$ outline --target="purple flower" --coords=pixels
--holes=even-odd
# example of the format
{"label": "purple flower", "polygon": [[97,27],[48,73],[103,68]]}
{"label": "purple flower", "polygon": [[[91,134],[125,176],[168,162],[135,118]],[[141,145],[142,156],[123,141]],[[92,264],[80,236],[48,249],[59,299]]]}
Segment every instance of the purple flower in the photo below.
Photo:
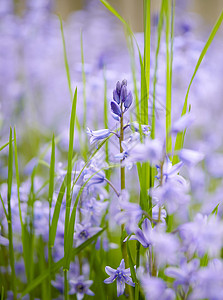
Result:
{"label": "purple flower", "polygon": [[77,224],[76,227],[76,231],[74,235],[74,239],[76,242],[76,246],[78,246],[97,233],[102,229],[99,227],[91,227],[93,226],[86,224],[88,225]]}
{"label": "purple flower", "polygon": [[113,113],[114,114],[120,117],[121,117],[122,113],[120,106],[114,101],[111,101],[111,109]]}
{"label": "purple flower", "polygon": [[[119,81],[118,81],[116,85],[116,89],[113,92],[113,99],[111,102],[111,109],[113,113],[114,118],[118,120],[116,116],[121,117],[123,113],[125,113],[131,105],[132,103],[133,97],[131,92],[132,91],[128,92],[127,87],[127,80],[123,80],[121,84]],[[125,108],[126,109],[122,110],[122,107],[123,103]]]}
{"label": "purple flower", "polygon": [[130,276],[131,276],[130,268],[126,269],[125,268],[125,264],[124,259],[122,259],[120,265],[117,269],[114,269],[108,266],[104,267],[106,272],[110,277],[104,280],[104,283],[109,284],[117,280],[117,295],[118,297],[122,295],[124,293],[125,287],[125,283],[134,287],[135,285],[132,280]]}
{"label": "purple flower", "polygon": [[135,232],[135,235],[132,235],[130,238],[130,240],[137,240],[141,243],[144,248],[148,248],[151,244],[151,237],[152,227],[150,221],[147,219],[145,219],[142,224],[142,230],[138,228],[137,229]]}
{"label": "purple flower", "polygon": [[151,241],[154,251],[155,254],[158,267],[162,267],[166,265],[167,264],[174,264],[178,263],[179,249],[179,242],[178,238],[174,235],[169,233],[164,232],[163,227],[163,226],[158,225],[152,230],[151,235]]}
{"label": "purple flower", "polygon": [[221,249],[223,244],[223,222],[213,215],[208,218],[198,213],[195,218],[194,222],[190,222],[182,225],[179,228],[180,237],[182,238],[185,249],[188,253],[192,255],[196,251],[200,257],[207,253],[210,257],[214,257],[220,254]]}
{"label": "purple flower", "polygon": [[204,159],[204,154],[200,152],[188,149],[183,149],[179,151],[178,155],[181,160],[187,165],[190,167],[194,166],[195,165],[200,162],[200,161]]}
{"label": "purple flower", "polygon": [[177,133],[182,131],[192,124],[193,120],[193,119],[190,113],[187,113],[175,122],[174,123],[171,130],[172,133],[177,134]]}
{"label": "purple flower", "polygon": [[175,298],[175,294],[173,290],[169,288],[167,288],[166,283],[160,278],[152,277],[148,274],[140,274],[139,278],[141,282],[141,284],[146,296],[146,299],[153,300],[174,300]]}
{"label": "purple flower", "polygon": [[203,268],[200,269],[197,274],[196,279],[196,284],[189,298],[191,300],[207,299],[214,300],[220,300],[222,299],[223,291],[223,264],[221,260],[215,259],[211,261],[210,261],[207,267]]}
{"label": "purple flower", "polygon": [[[178,175],[179,170],[180,170],[183,165],[183,162],[180,162],[176,164],[173,166],[172,163],[168,157],[167,155],[164,163],[163,166],[162,174],[163,176],[163,182],[167,182],[169,179],[173,180],[182,181],[182,177]],[[158,165],[156,166],[158,173],[156,177],[159,180],[161,180],[161,173],[160,166]]]}
{"label": "purple flower", "polygon": [[175,288],[177,289],[178,286],[181,285],[185,293],[187,293],[190,286],[194,284],[196,278],[196,274],[199,266],[199,261],[198,259],[194,259],[188,263],[187,264],[186,258],[183,258],[180,262],[180,267],[169,267],[165,270],[165,274],[169,277],[175,278],[174,287]]}
{"label": "purple flower", "polygon": [[128,234],[130,234],[133,232],[138,228],[138,224],[140,220],[142,215],[142,211],[140,206],[136,203],[127,202],[129,201],[123,198],[123,192],[122,190],[122,194],[119,198],[120,211],[116,214],[115,219],[115,220],[119,225],[124,224],[125,224],[125,227]]}
{"label": "purple flower", "polygon": [[108,203],[106,200],[106,202],[102,202],[94,198],[90,198],[86,203],[82,209],[81,207],[81,212],[83,216],[84,217],[83,222],[98,226],[99,225],[103,214],[107,207]]}
{"label": "purple flower", "polygon": [[79,276],[75,279],[74,280],[70,280],[69,282],[71,285],[71,289],[69,293],[70,294],[76,294],[77,300],[81,300],[83,299],[85,294],[90,296],[94,296],[94,293],[88,288],[92,285],[93,281],[91,280],[85,280],[83,275]]}
{"label": "purple flower", "polygon": [[103,129],[95,131],[93,131],[88,128],[87,129],[87,133],[90,137],[90,144],[93,144],[95,141],[97,145],[97,142],[108,137],[110,134],[111,133],[109,129]]}

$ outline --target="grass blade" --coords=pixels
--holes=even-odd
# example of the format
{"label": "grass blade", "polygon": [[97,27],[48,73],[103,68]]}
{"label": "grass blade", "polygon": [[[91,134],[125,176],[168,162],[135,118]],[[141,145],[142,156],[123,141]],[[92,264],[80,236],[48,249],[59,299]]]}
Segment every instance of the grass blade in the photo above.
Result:
{"label": "grass blade", "polygon": [[11,285],[13,293],[13,299],[17,298],[16,288],[16,284],[15,265],[14,255],[13,240],[12,222],[11,207],[11,193],[12,189],[13,169],[13,155],[12,136],[12,129],[10,126],[9,146],[8,166],[8,190],[7,194],[8,212],[8,219],[7,217],[8,224],[8,228],[9,248],[10,265],[11,269]]}

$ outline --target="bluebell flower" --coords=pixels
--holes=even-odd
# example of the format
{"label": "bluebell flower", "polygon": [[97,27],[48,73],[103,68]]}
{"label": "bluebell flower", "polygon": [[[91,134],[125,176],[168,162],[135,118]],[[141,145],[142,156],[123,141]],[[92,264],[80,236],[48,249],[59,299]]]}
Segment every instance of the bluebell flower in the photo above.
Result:
{"label": "bluebell flower", "polygon": [[200,152],[188,149],[183,149],[178,152],[178,154],[179,158],[187,165],[190,167],[194,166],[195,165],[200,162],[200,161],[204,159],[204,154]]}
{"label": "bluebell flower", "polygon": [[142,287],[146,297],[146,299],[151,300],[174,300],[175,298],[175,293],[172,289],[168,288],[166,284],[161,278],[153,277],[152,277],[148,274],[141,273],[141,275],[138,271],[138,276],[140,280]]}
{"label": "bluebell flower", "polygon": [[184,250],[188,252],[188,254],[192,256],[196,252],[201,258],[206,252],[211,257],[215,257],[220,255],[221,250],[223,243],[223,222],[213,215],[212,214],[209,218],[199,213],[196,216],[193,222],[186,223],[179,226],[179,231],[181,239],[183,240]]}
{"label": "bluebell flower", "polygon": [[120,106],[114,101],[111,101],[110,106],[111,104],[111,109],[113,113],[114,114],[120,117],[121,117],[122,113]]}
{"label": "bluebell flower", "polygon": [[118,297],[122,295],[124,293],[125,287],[125,283],[134,287],[135,285],[132,280],[130,268],[126,269],[125,268],[125,264],[124,259],[122,259],[120,265],[117,269],[114,269],[108,266],[104,267],[106,272],[110,277],[104,280],[104,283],[109,284],[117,280],[117,295]]}
{"label": "bluebell flower", "polygon": [[203,299],[216,300],[222,300],[223,290],[223,265],[222,260],[214,259],[213,260],[209,262],[208,266],[206,267],[201,268],[197,273],[196,279],[196,283],[190,296],[189,297],[190,300],[199,300]]}
{"label": "bluebell flower", "polygon": [[130,240],[138,240],[144,248],[148,248],[151,244],[151,233],[153,229],[152,228],[150,221],[147,219],[145,219],[142,224],[142,229],[138,228],[135,231],[135,235],[132,235],[130,238]]}
{"label": "bluebell flower", "polygon": [[[161,208],[164,204],[166,208],[168,213],[171,214],[176,212],[180,209],[183,209],[185,212],[185,207],[189,204],[190,198],[191,197],[187,194],[188,190],[188,185],[186,181],[185,180],[180,182],[178,181],[173,180],[169,180],[162,185],[150,190],[150,192],[154,202]],[[180,177],[182,180],[183,178]]]}
{"label": "bluebell flower", "polygon": [[188,263],[187,262],[186,258],[182,258],[180,262],[180,267],[170,267],[166,268],[165,273],[168,277],[175,278],[174,284],[173,285],[176,290],[180,284],[181,285],[185,294],[188,292],[190,285],[192,288],[196,280],[196,275],[200,264],[198,259],[194,259]]}
{"label": "bluebell flower", "polygon": [[106,138],[109,137],[110,133],[111,133],[109,129],[104,129],[93,131],[88,128],[87,129],[87,133],[90,137],[90,144],[93,144],[95,141],[97,146],[97,142]]}
{"label": "bluebell flower", "polygon": [[163,226],[158,225],[152,230],[150,238],[154,251],[158,268],[163,267],[167,264],[177,264],[179,260],[179,248],[180,246],[178,238],[174,235],[170,233],[166,233],[164,230]]}
{"label": "bluebell flower", "polygon": [[[180,162],[174,165],[173,165],[168,156],[166,156],[163,166],[162,170],[162,174],[163,178],[162,177],[163,182],[166,182],[171,179],[171,180],[175,180],[181,182],[185,180],[179,175],[178,174],[180,170],[183,165],[183,162]],[[157,170],[158,174],[156,176],[157,179],[160,180],[161,180],[161,170],[159,165],[156,165]]]}
{"label": "bluebell flower", "polygon": [[76,242],[76,246],[78,246],[94,235],[99,232],[102,228],[98,227],[91,227],[93,226],[88,224],[84,225],[80,224],[76,224],[76,230],[74,234],[74,241]]}
{"label": "bluebell flower", "polygon": [[[127,80],[123,80],[121,84],[119,81],[118,81],[116,85],[116,89],[113,92],[113,99],[111,102],[111,109],[114,115],[115,119],[119,120],[118,118],[122,116],[122,114],[126,112],[132,104],[133,98],[131,91],[128,92],[127,87]],[[123,108],[123,104],[124,106],[124,111]]]}
{"label": "bluebell flower", "polygon": [[83,299],[85,294],[90,296],[94,296],[94,293],[88,288],[92,285],[93,281],[91,280],[85,280],[84,276],[82,275],[80,276],[79,276],[75,279],[69,281],[70,285],[71,285],[71,289],[69,293],[70,294],[76,294],[77,300],[81,300]]}
{"label": "bluebell flower", "polygon": [[88,199],[86,203],[84,203],[84,207],[80,209],[83,216],[83,221],[85,224],[88,223],[98,226],[100,224],[102,216],[107,207],[108,203],[107,201],[105,202],[99,201],[92,197],[93,198]]}
{"label": "bluebell flower", "polygon": [[124,190],[122,190],[122,194],[119,198],[119,206],[120,210],[115,216],[115,221],[116,221],[118,225],[125,224],[125,228],[127,233],[130,234],[134,232],[138,228],[138,224],[141,218],[142,214],[142,210],[140,206],[136,203],[132,203],[128,201],[128,195],[126,195]]}
{"label": "bluebell flower", "polygon": [[188,114],[183,115],[181,118],[174,122],[172,127],[171,132],[173,134],[178,134],[176,133],[181,132],[193,123],[194,120],[193,119],[191,115],[191,113],[186,113]]}

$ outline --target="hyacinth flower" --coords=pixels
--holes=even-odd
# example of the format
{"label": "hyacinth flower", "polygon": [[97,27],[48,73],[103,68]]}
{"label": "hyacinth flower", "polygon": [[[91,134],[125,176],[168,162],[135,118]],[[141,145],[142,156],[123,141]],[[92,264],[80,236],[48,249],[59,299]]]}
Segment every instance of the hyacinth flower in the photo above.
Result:
{"label": "hyacinth flower", "polygon": [[111,132],[109,129],[104,129],[93,131],[91,129],[87,128],[87,133],[90,138],[90,144],[96,143],[96,147],[98,146],[98,142],[101,140],[105,139],[105,138],[109,137],[109,136]]}
{"label": "hyacinth flower", "polygon": [[196,280],[197,270],[198,272],[199,264],[200,264],[198,259],[194,259],[191,261],[187,263],[186,258],[183,258],[180,262],[180,267],[170,267],[166,268],[165,273],[167,276],[175,279],[173,286],[176,290],[181,285],[185,294],[188,292],[190,286],[193,286]]}
{"label": "hyacinth flower", "polygon": [[74,241],[76,242],[76,246],[78,246],[94,235],[99,232],[102,228],[98,227],[92,227],[90,223],[90,225],[88,224],[83,225],[81,224],[76,224],[76,231],[74,235]]}
{"label": "hyacinth flower", "polygon": [[94,296],[94,293],[88,288],[92,285],[93,281],[91,280],[85,280],[84,276],[82,275],[80,276],[79,276],[75,279],[69,281],[70,285],[71,285],[71,289],[69,293],[70,294],[76,294],[77,300],[81,300],[84,298],[85,294],[90,296]]}
{"label": "hyacinth flower", "polygon": [[151,238],[152,226],[149,220],[147,219],[145,219],[142,224],[142,229],[138,228],[137,229],[135,232],[135,235],[133,235],[128,239],[131,240],[138,240],[144,248],[148,248],[151,244]]}
{"label": "hyacinth flower", "polygon": [[110,277],[104,280],[104,283],[108,284],[113,283],[116,279],[117,285],[117,295],[118,297],[124,294],[125,286],[125,284],[127,284],[134,287],[135,285],[136,284],[132,281],[130,268],[126,269],[125,268],[125,263],[123,258],[118,268],[116,269],[114,269],[108,266],[104,267],[106,272]]}
{"label": "hyacinth flower", "polygon": [[122,117],[123,114],[128,110],[132,103],[133,98],[132,95],[131,91],[128,92],[127,89],[127,80],[124,79],[121,84],[119,81],[118,81],[116,85],[116,89],[113,92],[113,99],[111,102],[111,108],[113,115],[114,116],[116,120]]}
{"label": "hyacinth flower", "polygon": [[146,297],[146,299],[153,300],[174,300],[175,298],[175,293],[172,289],[168,288],[165,282],[160,278],[152,277],[148,274],[138,274],[140,281]]}

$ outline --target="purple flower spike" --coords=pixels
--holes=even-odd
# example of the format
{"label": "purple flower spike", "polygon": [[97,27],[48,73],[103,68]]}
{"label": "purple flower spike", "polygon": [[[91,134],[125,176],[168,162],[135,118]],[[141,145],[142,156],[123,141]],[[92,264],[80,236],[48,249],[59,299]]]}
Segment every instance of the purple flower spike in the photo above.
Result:
{"label": "purple flower spike", "polygon": [[114,101],[111,101],[111,109],[114,114],[119,116],[120,118],[122,114],[122,112],[120,106]]}
{"label": "purple flower spike", "polygon": [[130,276],[131,276],[130,268],[126,269],[125,268],[125,264],[124,259],[122,259],[120,265],[116,270],[108,266],[104,267],[106,272],[110,277],[104,280],[104,283],[109,284],[113,282],[117,279],[117,295],[118,297],[122,295],[124,293],[125,287],[125,283],[134,287],[135,285],[132,280]]}

